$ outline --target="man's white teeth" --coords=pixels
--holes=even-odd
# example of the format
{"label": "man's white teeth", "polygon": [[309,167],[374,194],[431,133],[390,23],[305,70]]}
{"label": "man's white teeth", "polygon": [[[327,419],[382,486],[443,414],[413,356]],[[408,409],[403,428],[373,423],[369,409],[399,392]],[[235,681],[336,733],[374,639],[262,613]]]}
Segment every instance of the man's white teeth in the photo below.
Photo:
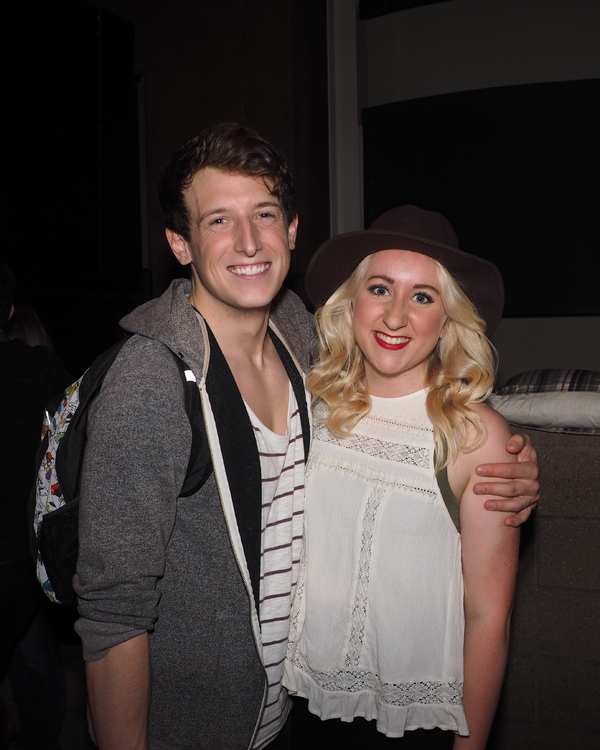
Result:
{"label": "man's white teeth", "polygon": [[386,343],[392,345],[396,345],[410,341],[410,337],[394,337],[378,332],[377,331],[376,336]]}
{"label": "man's white teeth", "polygon": [[243,275],[248,276],[257,275],[262,273],[266,271],[269,266],[268,262],[263,264],[255,265],[233,266],[229,268],[230,271],[238,275]]}

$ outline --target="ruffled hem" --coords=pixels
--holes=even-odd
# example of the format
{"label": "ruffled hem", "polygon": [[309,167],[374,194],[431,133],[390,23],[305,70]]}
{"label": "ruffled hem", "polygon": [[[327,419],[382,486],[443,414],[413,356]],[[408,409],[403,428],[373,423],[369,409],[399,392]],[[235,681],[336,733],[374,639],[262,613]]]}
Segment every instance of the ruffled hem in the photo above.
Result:
{"label": "ruffled hem", "polygon": [[356,717],[362,717],[368,720],[376,720],[378,731],[392,738],[402,737],[407,730],[439,728],[465,736],[469,734],[465,714],[462,706],[448,703],[430,704],[411,704],[407,706],[395,706],[383,702],[380,696],[369,690],[355,692],[335,691],[326,691],[321,688],[307,675],[286,661],[283,683],[291,695],[297,695],[308,700],[309,710],[323,720],[336,719],[350,722]]}

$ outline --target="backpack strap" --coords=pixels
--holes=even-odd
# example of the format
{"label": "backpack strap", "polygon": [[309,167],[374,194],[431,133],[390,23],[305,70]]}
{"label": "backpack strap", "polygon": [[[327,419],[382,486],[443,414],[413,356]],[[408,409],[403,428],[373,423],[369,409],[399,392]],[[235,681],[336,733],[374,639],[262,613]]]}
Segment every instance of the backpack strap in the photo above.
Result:
{"label": "backpack strap", "polygon": [[84,448],[86,440],[88,408],[91,402],[99,392],[107,372],[115,360],[128,338],[122,338],[98,356],[80,379],[79,389],[79,404],[72,418],[67,432],[62,442],[60,452],[57,457],[57,470],[59,474],[61,490],[66,502],[70,502],[77,496],[79,489],[79,478],[83,462]]}
{"label": "backpack strap", "polygon": [[[78,482],[82,466],[87,428],[88,406],[100,390],[106,374],[128,338],[123,338],[98,356],[82,378],[79,390],[79,405],[68,430],[68,438],[61,447],[60,458],[60,482],[66,502],[75,498],[79,491]],[[177,363],[184,390],[185,409],[192,429],[192,443],[185,480],[180,495],[186,497],[195,493],[209,477],[212,471],[212,464],[205,434],[197,383],[191,368],[168,347],[166,347]]]}
{"label": "backpack strap", "polygon": [[180,493],[180,497],[188,497],[196,493],[209,477],[213,469],[209,446],[206,438],[205,429],[196,377],[193,372],[181,358],[172,352],[178,365],[184,388],[185,406],[192,430],[192,442],[185,480]]}

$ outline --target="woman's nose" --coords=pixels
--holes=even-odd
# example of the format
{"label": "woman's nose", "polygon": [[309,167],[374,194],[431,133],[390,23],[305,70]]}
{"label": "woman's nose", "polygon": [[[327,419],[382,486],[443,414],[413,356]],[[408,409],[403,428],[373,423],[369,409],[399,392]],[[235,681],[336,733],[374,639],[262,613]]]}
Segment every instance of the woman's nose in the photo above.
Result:
{"label": "woman's nose", "polygon": [[383,321],[390,330],[397,330],[406,326],[408,321],[406,306],[403,300],[397,299],[392,301],[388,308],[387,308],[383,317]]}

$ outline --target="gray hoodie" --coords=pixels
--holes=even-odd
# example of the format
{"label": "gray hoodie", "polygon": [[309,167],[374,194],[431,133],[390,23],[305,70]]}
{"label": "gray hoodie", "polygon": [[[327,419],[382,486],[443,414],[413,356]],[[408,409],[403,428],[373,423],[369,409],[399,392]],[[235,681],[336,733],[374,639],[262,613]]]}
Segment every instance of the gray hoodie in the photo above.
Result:
{"label": "gray hoodie", "polygon": [[[260,561],[260,465],[254,437],[240,393],[213,336],[201,322],[188,301],[189,281],[177,279],[161,297],[139,307],[120,322],[124,329],[135,334],[124,346],[105,379],[102,390],[90,410],[87,445],[81,479],[80,552],[74,584],[79,600],[80,618],[77,625],[86,661],[102,658],[112,646],[149,631],[150,635],[152,682],[149,733],[151,750],[250,748],[262,714],[266,684],[256,603]],[[270,327],[298,398],[302,385],[299,375],[309,364],[312,335],[311,317],[297,297],[284,290],[273,304]],[[183,390],[175,362],[165,345],[181,356],[195,373],[200,389],[205,428],[213,463],[212,475],[195,495],[179,497],[190,455],[191,427],[185,412]],[[309,438],[308,414],[302,406],[306,450]]]}

